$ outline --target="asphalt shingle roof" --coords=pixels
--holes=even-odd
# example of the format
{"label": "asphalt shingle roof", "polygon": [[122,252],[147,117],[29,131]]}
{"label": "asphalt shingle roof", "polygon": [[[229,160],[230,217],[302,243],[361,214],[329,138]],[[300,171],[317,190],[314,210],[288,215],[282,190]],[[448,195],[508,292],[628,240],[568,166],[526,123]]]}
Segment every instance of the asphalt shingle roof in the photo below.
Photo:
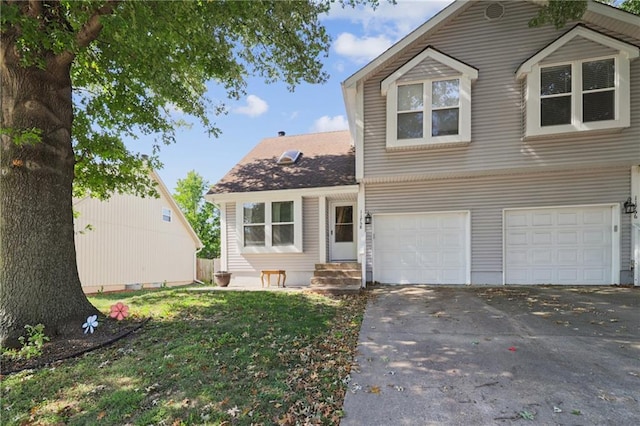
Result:
{"label": "asphalt shingle roof", "polygon": [[[257,145],[231,170],[214,186],[210,190],[207,194],[219,194],[335,186],[351,185],[355,184],[355,154],[351,144],[351,139],[349,131],[336,131],[332,132],[287,136],[281,136],[264,139]],[[286,150],[298,150],[302,153],[296,163],[291,165],[278,165],[277,160]]]}

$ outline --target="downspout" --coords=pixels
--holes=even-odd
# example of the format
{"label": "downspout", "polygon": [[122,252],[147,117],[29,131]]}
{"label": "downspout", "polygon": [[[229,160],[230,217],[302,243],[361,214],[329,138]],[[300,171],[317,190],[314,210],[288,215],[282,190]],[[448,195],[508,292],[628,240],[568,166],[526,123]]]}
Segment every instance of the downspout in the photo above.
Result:
{"label": "downspout", "polygon": [[193,281],[199,284],[205,284],[205,283],[197,279],[197,254],[205,247],[199,247],[194,253],[194,257],[193,268],[194,272],[193,277],[194,277]]}

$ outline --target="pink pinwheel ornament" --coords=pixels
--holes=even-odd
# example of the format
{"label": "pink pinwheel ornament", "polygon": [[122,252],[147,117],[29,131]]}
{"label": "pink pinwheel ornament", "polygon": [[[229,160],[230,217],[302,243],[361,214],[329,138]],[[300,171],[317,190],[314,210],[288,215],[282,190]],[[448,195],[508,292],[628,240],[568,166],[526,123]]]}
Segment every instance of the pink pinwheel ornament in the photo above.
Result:
{"label": "pink pinwheel ornament", "polygon": [[117,320],[121,320],[128,316],[129,314],[129,307],[121,302],[118,302],[110,307],[110,316],[111,318],[115,318]]}

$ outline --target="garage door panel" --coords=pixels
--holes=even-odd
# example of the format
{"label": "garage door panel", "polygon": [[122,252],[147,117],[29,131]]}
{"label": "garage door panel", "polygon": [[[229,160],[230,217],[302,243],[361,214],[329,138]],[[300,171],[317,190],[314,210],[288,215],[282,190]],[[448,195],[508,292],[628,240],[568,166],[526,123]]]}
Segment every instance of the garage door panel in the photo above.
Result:
{"label": "garage door panel", "polygon": [[612,208],[608,206],[596,206],[592,207],[571,207],[506,211],[505,216],[505,280],[507,284],[609,284],[611,280],[613,247],[612,222]]}
{"label": "garage door panel", "polygon": [[534,227],[546,227],[552,225],[553,221],[551,214],[550,214],[546,212],[542,213],[536,213],[532,215],[531,216],[531,222]]}
{"label": "garage door panel", "polygon": [[507,233],[507,235],[509,240],[513,246],[521,245],[524,246],[528,245],[528,234],[527,232],[519,231],[511,231]]}
{"label": "garage door panel", "polygon": [[542,265],[542,266],[550,264],[552,260],[552,251],[548,250],[531,250],[531,263],[535,265]]}
{"label": "garage door panel", "polygon": [[566,213],[557,213],[557,225],[566,226],[579,226],[580,222],[579,214],[574,212],[570,212]]}
{"label": "garage door panel", "polygon": [[[558,249],[557,254],[558,264],[571,264],[575,265],[579,260],[579,252],[574,249]],[[551,263],[551,257],[548,262]]]}
{"label": "garage door panel", "polygon": [[532,238],[531,239],[531,243],[534,245],[542,245],[546,246],[552,243],[553,237],[552,233],[549,231],[533,231],[531,234]]}
{"label": "garage door panel", "polygon": [[580,232],[576,230],[577,231],[556,231],[557,239],[557,243],[560,245],[566,245],[575,246],[580,240]]}
{"label": "garage door panel", "polygon": [[383,283],[418,284],[463,284],[467,282],[468,270],[468,213],[422,213],[418,214],[376,216],[374,220],[374,279]]}

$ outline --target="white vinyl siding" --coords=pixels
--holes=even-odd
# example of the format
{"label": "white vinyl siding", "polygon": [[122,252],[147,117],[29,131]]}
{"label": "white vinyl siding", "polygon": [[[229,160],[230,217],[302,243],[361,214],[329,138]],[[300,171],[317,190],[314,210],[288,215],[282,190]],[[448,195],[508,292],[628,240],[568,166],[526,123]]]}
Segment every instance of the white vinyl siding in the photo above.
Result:
{"label": "white vinyl siding", "polygon": [[[259,274],[260,270],[267,269],[283,269],[288,272],[305,272],[312,273],[315,263],[318,263],[319,255],[319,234],[318,197],[302,197],[302,215],[304,216],[302,238],[303,251],[299,253],[242,253],[242,248],[239,244],[242,240],[238,237],[236,222],[237,218],[236,211],[236,203],[226,202],[227,234],[227,268],[230,272],[241,275]],[[237,204],[241,206],[242,202]]]}
{"label": "white vinyl siding", "polygon": [[[122,290],[126,284],[153,284],[157,283],[178,284],[192,283],[195,278],[195,255],[197,248],[197,243],[187,229],[185,224],[174,210],[171,223],[164,221],[162,213],[168,201],[165,195],[161,192],[161,198],[141,198],[130,195],[114,194],[110,199],[103,201],[89,198],[77,201],[73,208],[80,213],[74,221],[76,250],[79,276],[85,291],[112,290]],[[84,230],[88,224],[92,228]]]}
{"label": "white vinyl siding", "polygon": [[[364,82],[363,179],[380,179],[407,176],[418,178],[463,177],[475,172],[510,170],[539,170],[586,169],[607,164],[613,167],[629,167],[638,162],[640,133],[640,121],[640,60],[633,60],[630,65],[631,87],[631,126],[620,132],[566,134],[543,140],[523,140],[522,81],[516,80],[514,73],[525,60],[567,31],[544,26],[532,30],[527,23],[537,12],[538,8],[530,2],[505,2],[505,16],[499,21],[489,22],[484,17],[485,3],[479,2],[430,36],[419,40],[397,56]],[[380,83],[402,65],[421,52],[428,45],[436,46],[439,50],[478,69],[479,77],[473,84],[471,131],[472,143],[462,146],[443,147],[435,150],[413,151],[389,151],[386,145],[386,98],[380,94]],[[640,41],[609,33],[630,43],[639,45]],[[585,58],[592,54],[586,45],[578,57]],[[606,33],[601,27],[594,29]]]}
{"label": "white vinyl siding", "polygon": [[612,266],[618,253],[618,228],[619,210],[610,206],[578,206],[535,209],[518,209],[505,211],[505,284],[526,284],[603,285],[617,283],[618,276],[612,278]]}
{"label": "white vinyl siding", "polygon": [[375,216],[374,224],[373,259],[374,267],[373,280],[386,284],[469,284],[469,212],[442,212],[440,213],[419,213]]}
{"label": "white vinyl siding", "polygon": [[[602,204],[623,202],[630,195],[630,168],[609,169],[593,169],[588,171],[475,177],[471,179],[457,179],[371,184],[366,185],[366,207],[374,216],[374,224],[367,228],[367,248],[372,244],[372,232],[376,225],[376,215],[388,214],[466,210],[471,210],[471,284],[502,284],[503,234],[503,208],[528,208],[548,206]],[[630,215],[621,215],[620,236],[621,241],[620,264],[614,266],[614,270],[628,271],[630,259]],[[371,256],[368,248],[367,266],[371,270]]]}

